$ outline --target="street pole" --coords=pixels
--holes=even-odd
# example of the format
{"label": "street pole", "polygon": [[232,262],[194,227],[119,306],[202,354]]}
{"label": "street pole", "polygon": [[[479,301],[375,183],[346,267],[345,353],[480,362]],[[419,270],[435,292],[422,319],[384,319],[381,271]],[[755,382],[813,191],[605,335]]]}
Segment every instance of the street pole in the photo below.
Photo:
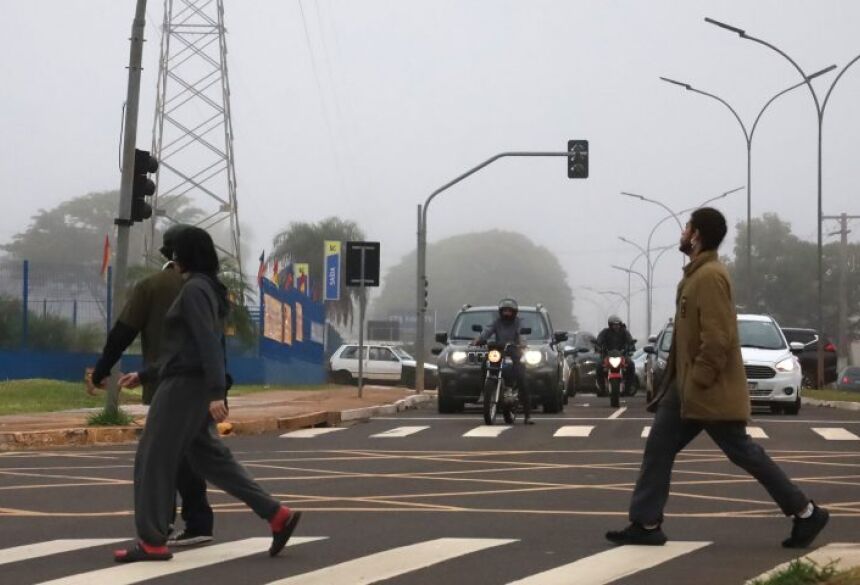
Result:
{"label": "street pole", "polygon": [[840,230],[829,235],[840,234],[840,250],[839,254],[840,264],[838,319],[838,338],[839,370],[848,364],[850,354],[847,328],[848,310],[847,294],[848,290],[847,282],[848,262],[848,235],[850,231],[848,227],[849,220],[860,219],[860,215],[849,215],[844,212],[837,216],[823,216],[822,220],[837,220],[840,224]]}
{"label": "street pole", "polygon": [[[124,305],[127,274],[131,219],[133,177],[134,169],[141,72],[146,10],[146,0],[137,0],[135,14],[131,30],[127,93],[124,126],[119,211],[118,218],[114,221],[118,227],[114,274],[113,315],[115,319],[119,314],[119,308]],[[109,418],[118,414],[119,402],[119,391],[116,375],[119,366],[115,366],[109,380],[106,395],[105,413]]]}
{"label": "street pole", "polygon": [[416,392],[423,392],[424,386],[424,354],[425,350],[424,327],[424,320],[426,313],[426,308],[424,304],[424,292],[426,285],[426,262],[427,220],[429,204],[441,193],[501,158],[514,157],[527,157],[531,158],[546,157],[570,157],[572,152],[566,151],[561,152],[549,151],[516,151],[498,153],[438,188],[429,195],[425,201],[423,207],[419,205],[416,260],[417,275],[416,282],[416,340],[415,344],[416,372]]}
{"label": "street pole", "polygon": [[365,311],[366,306],[365,297],[366,290],[365,275],[366,247],[362,246],[361,251],[360,270],[361,278],[359,306],[360,317],[359,318],[359,362],[358,385],[358,396],[361,400],[363,396],[364,372],[364,354],[365,350],[364,345]]}

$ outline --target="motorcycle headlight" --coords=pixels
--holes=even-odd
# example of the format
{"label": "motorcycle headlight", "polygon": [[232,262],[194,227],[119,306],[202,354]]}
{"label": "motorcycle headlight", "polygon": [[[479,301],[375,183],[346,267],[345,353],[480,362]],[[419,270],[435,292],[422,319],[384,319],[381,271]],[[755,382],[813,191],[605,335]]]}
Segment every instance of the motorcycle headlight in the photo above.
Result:
{"label": "motorcycle headlight", "polygon": [[790,357],[781,361],[776,364],[776,370],[782,372],[793,372],[796,366],[794,357]]}
{"label": "motorcycle headlight", "polygon": [[465,362],[467,358],[467,352],[458,350],[451,353],[450,358],[451,363],[456,364],[461,364]]}
{"label": "motorcycle headlight", "polygon": [[539,350],[529,350],[525,352],[524,357],[525,361],[528,365],[535,366],[539,364],[543,361],[543,352]]}
{"label": "motorcycle headlight", "polygon": [[620,366],[622,359],[619,357],[610,357],[608,360],[611,367],[616,368]]}
{"label": "motorcycle headlight", "polygon": [[502,359],[502,353],[498,350],[490,350],[487,355],[487,360],[491,363],[495,363],[493,364],[499,363]]}

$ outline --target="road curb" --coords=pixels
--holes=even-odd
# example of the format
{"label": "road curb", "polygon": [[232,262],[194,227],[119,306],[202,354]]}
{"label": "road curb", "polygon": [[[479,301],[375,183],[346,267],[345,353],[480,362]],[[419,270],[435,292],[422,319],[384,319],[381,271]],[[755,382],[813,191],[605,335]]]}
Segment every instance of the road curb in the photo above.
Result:
{"label": "road curb", "polygon": [[[391,404],[340,411],[320,411],[287,417],[269,417],[229,422],[224,429],[224,434],[233,436],[244,435],[257,435],[269,432],[288,431],[321,426],[335,426],[345,422],[360,422],[376,416],[392,414],[416,407],[434,399],[434,395],[428,394],[408,396]],[[0,432],[0,452],[9,451],[33,450],[58,447],[133,443],[139,438],[143,430],[142,426],[114,426],[110,427],[81,427],[27,431]]]}
{"label": "road curb", "polygon": [[854,411],[860,411],[860,402],[840,401],[828,401],[802,397],[802,404],[804,405],[831,408]]}

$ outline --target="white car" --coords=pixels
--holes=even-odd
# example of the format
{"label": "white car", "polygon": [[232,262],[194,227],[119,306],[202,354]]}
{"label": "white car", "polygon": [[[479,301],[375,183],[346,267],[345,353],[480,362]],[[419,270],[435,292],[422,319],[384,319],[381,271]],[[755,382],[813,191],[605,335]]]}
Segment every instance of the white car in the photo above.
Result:
{"label": "white car", "polygon": [[769,406],[772,411],[797,415],[801,406],[801,391],[802,373],[798,358],[792,352],[797,350],[790,346],[776,321],[771,317],[764,315],[742,314],[737,317],[739,336],[750,398],[753,406]]}
{"label": "white car", "polygon": [[[401,383],[408,385],[414,385],[416,363],[415,359],[399,346],[389,344],[369,343],[364,346],[364,359],[363,370],[364,378],[369,381]],[[359,349],[358,344],[344,344],[337,349],[332,356],[329,363],[333,381],[346,384],[351,383],[358,380],[359,366]],[[425,362],[425,388],[435,388],[437,379],[437,365]]]}

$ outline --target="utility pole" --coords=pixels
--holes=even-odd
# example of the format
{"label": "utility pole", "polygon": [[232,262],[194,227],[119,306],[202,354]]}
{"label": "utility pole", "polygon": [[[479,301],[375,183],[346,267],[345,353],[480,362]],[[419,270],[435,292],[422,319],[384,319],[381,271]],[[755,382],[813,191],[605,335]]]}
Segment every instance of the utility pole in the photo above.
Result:
{"label": "utility pole", "polygon": [[[124,305],[127,273],[130,231],[131,226],[132,196],[140,86],[142,56],[143,50],[146,7],[146,0],[137,0],[130,41],[130,53],[128,69],[128,80],[123,139],[121,184],[120,189],[119,213],[115,223],[118,227],[116,256],[115,260],[113,290],[113,304],[116,309]],[[112,374],[106,394],[105,414],[112,416],[118,412],[119,392],[116,382],[116,376]],[[114,319],[119,315],[120,310],[113,310]]]}
{"label": "utility pole", "polygon": [[[849,235],[848,222],[852,219],[860,219],[860,215],[849,215],[844,212],[837,216],[822,216],[822,220],[837,220],[840,224],[840,229],[830,235],[840,234],[840,268],[838,318],[838,341],[839,369],[846,366],[850,356],[847,327],[848,300],[847,295],[848,288],[847,283],[848,261],[848,233]],[[818,334],[823,335],[823,331]]]}

